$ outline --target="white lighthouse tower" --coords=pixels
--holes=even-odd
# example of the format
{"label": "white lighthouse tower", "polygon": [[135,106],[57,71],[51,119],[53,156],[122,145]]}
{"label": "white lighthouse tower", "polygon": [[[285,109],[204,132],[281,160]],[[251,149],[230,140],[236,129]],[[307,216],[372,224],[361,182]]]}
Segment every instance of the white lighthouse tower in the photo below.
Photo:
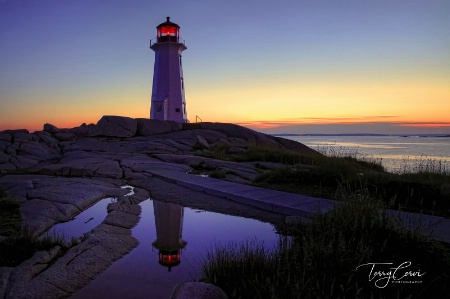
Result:
{"label": "white lighthouse tower", "polygon": [[150,40],[150,47],[155,53],[154,71],[150,115],[150,119],[166,120],[170,120],[184,123],[188,121],[187,117],[182,65],[181,52],[187,49],[183,41],[180,37],[180,27],[176,24],[170,21],[170,17],[167,17],[167,21],[157,26],[157,35],[153,44]]}

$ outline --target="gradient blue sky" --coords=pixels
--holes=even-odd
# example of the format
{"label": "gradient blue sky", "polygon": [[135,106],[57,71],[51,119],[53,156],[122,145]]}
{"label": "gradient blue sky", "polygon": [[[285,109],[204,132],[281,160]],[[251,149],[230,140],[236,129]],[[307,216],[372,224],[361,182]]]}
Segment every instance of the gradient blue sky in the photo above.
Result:
{"label": "gradient blue sky", "polygon": [[183,60],[188,116],[192,122],[197,114],[205,121],[235,122],[266,132],[307,133],[450,133],[450,1],[235,1],[192,1],[0,0],[0,129],[15,128],[40,129],[46,121],[60,127],[71,127],[96,121],[105,114],[141,117],[149,117],[154,54],[149,48],[149,39],[156,35],[155,27],[169,17],[181,26],[181,34],[188,48],[183,54]]}

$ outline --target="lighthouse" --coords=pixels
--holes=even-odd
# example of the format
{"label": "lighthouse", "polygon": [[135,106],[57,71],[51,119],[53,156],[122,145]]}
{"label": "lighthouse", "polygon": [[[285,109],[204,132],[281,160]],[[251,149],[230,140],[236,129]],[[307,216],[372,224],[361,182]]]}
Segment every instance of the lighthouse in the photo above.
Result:
{"label": "lighthouse", "polygon": [[160,120],[169,120],[183,123],[188,122],[187,117],[182,64],[182,52],[187,49],[184,42],[180,36],[180,26],[170,21],[170,17],[167,17],[167,21],[157,26],[157,36],[150,41],[150,47],[155,53],[154,71],[150,113],[150,118]]}

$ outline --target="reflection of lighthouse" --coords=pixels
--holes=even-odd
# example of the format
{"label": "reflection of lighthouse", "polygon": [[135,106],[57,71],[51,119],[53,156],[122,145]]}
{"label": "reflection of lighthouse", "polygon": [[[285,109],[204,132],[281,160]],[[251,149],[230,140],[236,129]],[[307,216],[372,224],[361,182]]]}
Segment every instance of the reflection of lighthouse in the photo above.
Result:
{"label": "reflection of lighthouse", "polygon": [[186,241],[182,240],[183,212],[183,207],[175,204],[153,201],[155,220],[157,239],[152,244],[155,248],[159,250],[159,263],[164,266],[167,266],[169,271],[171,271],[171,267],[180,264],[181,260],[181,250],[187,245]]}

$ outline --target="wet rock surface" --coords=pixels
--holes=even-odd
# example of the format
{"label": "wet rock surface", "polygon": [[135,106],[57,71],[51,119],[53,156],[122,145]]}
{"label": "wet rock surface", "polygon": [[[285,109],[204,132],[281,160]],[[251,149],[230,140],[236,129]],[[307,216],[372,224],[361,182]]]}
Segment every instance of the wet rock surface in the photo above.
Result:
{"label": "wet rock surface", "polygon": [[[68,297],[86,284],[115,261],[134,249],[139,242],[131,235],[131,230],[139,221],[141,210],[138,204],[150,196],[175,203],[182,194],[184,204],[199,208],[206,207],[219,212],[226,209],[231,214],[248,213],[262,219],[274,219],[272,214],[262,211],[250,211],[236,205],[227,205],[226,200],[188,190],[171,182],[164,181],[154,175],[155,171],[168,170],[186,173],[194,171],[200,173],[219,172],[228,180],[245,183],[251,181],[264,169],[282,167],[277,163],[240,163],[209,158],[198,154],[225,147],[229,154],[246,152],[251,146],[276,149],[287,149],[309,154],[318,154],[303,145],[266,135],[237,125],[212,123],[187,124],[113,116],[105,116],[95,125],[91,124],[69,129],[61,129],[46,123],[42,131],[31,133],[26,130],[9,130],[0,132],[0,188],[21,203],[21,212],[24,223],[34,233],[41,234],[57,223],[66,222],[101,199],[109,197],[116,198],[116,202],[109,204],[107,216],[101,224],[85,235],[79,244],[65,251],[58,247],[46,252],[37,252],[33,257],[14,268],[0,268],[0,298],[63,298]],[[175,298],[184,298],[181,294],[196,294],[199,285],[184,285]],[[128,190],[122,189],[124,185],[135,185],[135,195],[125,196]],[[284,215],[276,220],[284,223]]]}
{"label": "wet rock surface", "polygon": [[198,282],[188,282],[180,285],[175,289],[172,295],[171,299],[190,299],[194,298],[199,299],[228,299],[227,295],[225,294],[223,290],[213,285],[208,283]]}

